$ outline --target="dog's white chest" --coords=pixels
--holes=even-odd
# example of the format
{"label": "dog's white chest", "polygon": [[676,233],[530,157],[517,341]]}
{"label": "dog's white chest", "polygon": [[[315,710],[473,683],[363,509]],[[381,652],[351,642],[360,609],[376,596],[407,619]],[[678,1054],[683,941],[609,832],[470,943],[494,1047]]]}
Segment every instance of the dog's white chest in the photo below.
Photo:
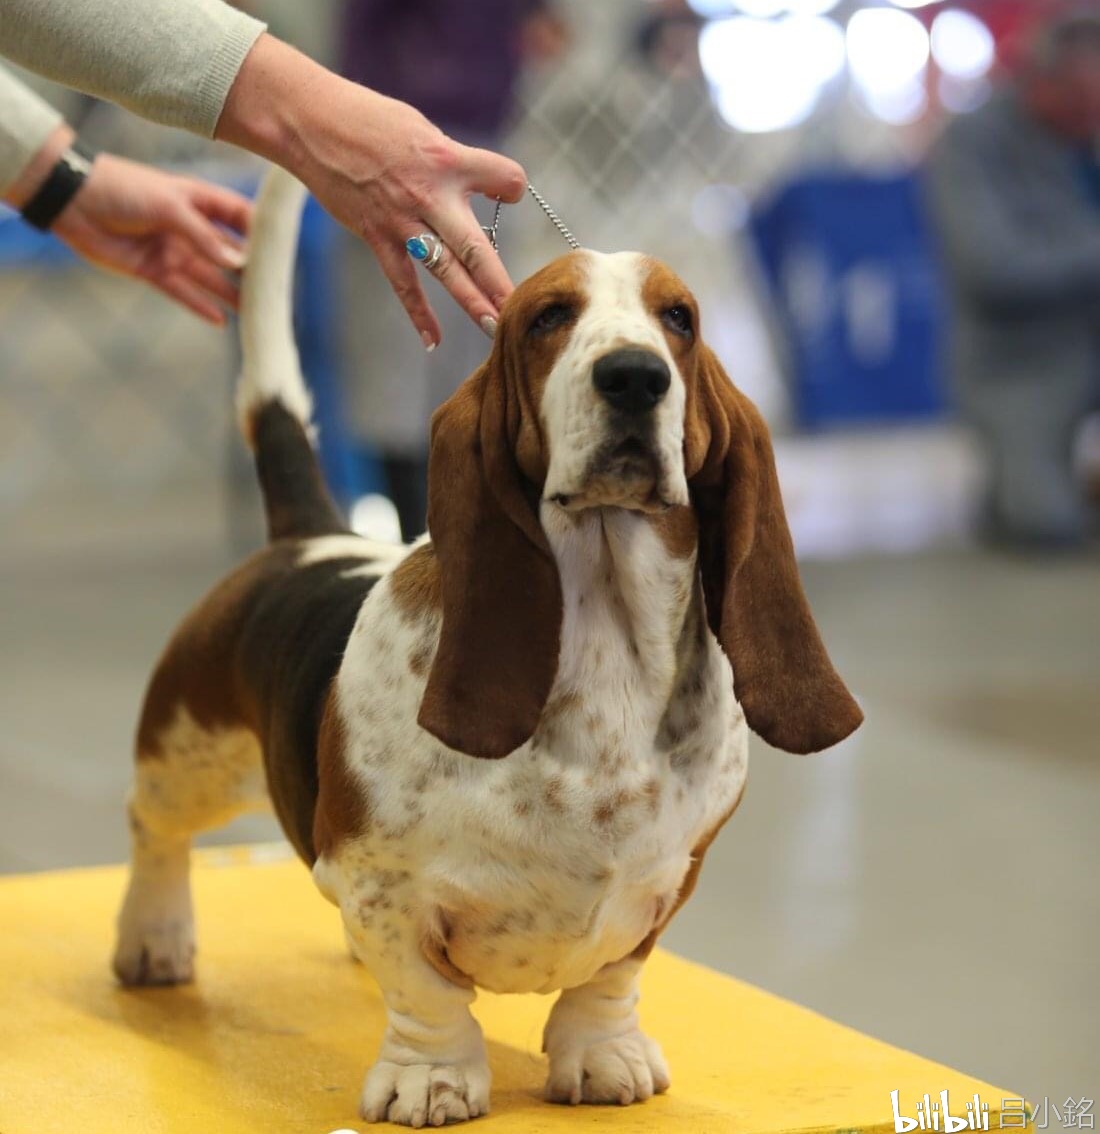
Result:
{"label": "dog's white chest", "polygon": [[[349,732],[347,757],[370,802],[368,829],[341,852],[338,863],[320,863],[315,872],[323,890],[345,893],[349,876],[370,919],[414,919],[445,951],[447,962],[481,986],[497,991],[550,991],[587,982],[602,966],[626,956],[659,924],[675,900],[696,846],[725,818],[742,790],[746,772],[747,733],[725,657],[701,624],[690,623],[678,643],[668,629],[676,614],[658,604],[642,611],[630,587],[652,587],[653,579],[626,577],[621,588],[605,589],[577,564],[565,571],[563,645],[557,680],[532,741],[502,760],[482,760],[450,752],[421,729],[409,730],[423,686],[397,673],[421,646],[415,630],[392,619],[384,587],[364,608],[340,676],[341,701]],[[660,560],[646,561],[631,549],[643,572],[661,569]]]}

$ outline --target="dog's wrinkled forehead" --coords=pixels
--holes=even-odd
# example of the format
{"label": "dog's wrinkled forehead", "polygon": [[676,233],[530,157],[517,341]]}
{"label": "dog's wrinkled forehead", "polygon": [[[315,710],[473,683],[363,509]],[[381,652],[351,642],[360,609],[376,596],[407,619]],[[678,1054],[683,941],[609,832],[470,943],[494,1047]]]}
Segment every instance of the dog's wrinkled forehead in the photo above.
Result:
{"label": "dog's wrinkled forehead", "polygon": [[578,250],[557,258],[519,284],[505,306],[504,318],[508,324],[528,325],[530,317],[542,306],[553,303],[570,306],[576,322],[583,317],[588,324],[613,319],[621,324],[650,317],[664,304],[691,301],[688,289],[668,266],[648,255],[637,252],[604,253],[588,250]]}
{"label": "dog's wrinkled forehead", "polygon": [[632,251],[611,254],[589,253],[585,278],[587,303],[577,322],[574,346],[583,352],[598,355],[624,345],[648,348],[663,353],[666,346],[659,315],[665,305],[674,302],[674,296],[684,291],[683,285],[665,266],[645,255]]}
{"label": "dog's wrinkled forehead", "polygon": [[566,350],[578,361],[592,361],[616,347],[629,345],[647,348],[666,357],[679,353],[679,342],[670,342],[668,328],[662,324],[662,313],[679,303],[694,309],[694,300],[685,285],[666,265],[645,254],[634,252],[603,253],[581,249],[556,259],[520,284],[507,302],[502,317],[502,331],[521,349],[525,379],[537,397],[550,370]]}

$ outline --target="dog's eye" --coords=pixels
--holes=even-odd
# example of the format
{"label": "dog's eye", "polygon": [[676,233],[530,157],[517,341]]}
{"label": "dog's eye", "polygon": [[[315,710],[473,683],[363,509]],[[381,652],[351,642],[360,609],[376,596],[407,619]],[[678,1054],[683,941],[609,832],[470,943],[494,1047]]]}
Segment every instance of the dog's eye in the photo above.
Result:
{"label": "dog's eye", "polygon": [[692,314],[689,308],[683,305],[675,305],[662,312],[662,323],[677,335],[690,336],[693,330],[692,321]]}
{"label": "dog's eye", "polygon": [[550,331],[566,324],[572,320],[574,313],[572,307],[563,303],[554,303],[541,310],[535,317],[530,326],[530,330],[535,333],[544,333]]}

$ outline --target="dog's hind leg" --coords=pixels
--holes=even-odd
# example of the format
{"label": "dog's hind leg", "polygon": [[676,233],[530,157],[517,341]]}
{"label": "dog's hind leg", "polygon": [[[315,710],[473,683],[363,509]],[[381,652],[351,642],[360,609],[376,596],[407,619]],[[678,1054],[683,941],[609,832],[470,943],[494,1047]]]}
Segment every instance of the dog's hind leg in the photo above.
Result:
{"label": "dog's hind leg", "polygon": [[141,730],[134,782],[128,806],[131,835],[131,868],[128,888],[118,919],[118,939],[112,967],[122,983],[129,985],[165,985],[189,981],[193,974],[194,935],[189,873],[191,840],[197,832],[221,825],[241,813],[267,804],[261,751],[253,733],[247,729],[202,727],[181,704],[170,723],[150,741]]}

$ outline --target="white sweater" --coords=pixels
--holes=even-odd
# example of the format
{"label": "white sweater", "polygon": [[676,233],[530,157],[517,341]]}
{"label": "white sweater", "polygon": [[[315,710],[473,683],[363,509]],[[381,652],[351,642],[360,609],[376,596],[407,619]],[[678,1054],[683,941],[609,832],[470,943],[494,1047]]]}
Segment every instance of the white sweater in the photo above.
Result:
{"label": "white sweater", "polygon": [[[148,119],[211,137],[230,89],[243,61],[266,25],[218,0],[0,0],[0,54],[39,74],[76,89],[112,101]],[[0,192],[14,181],[59,122],[59,114],[5,70],[0,67]]]}

